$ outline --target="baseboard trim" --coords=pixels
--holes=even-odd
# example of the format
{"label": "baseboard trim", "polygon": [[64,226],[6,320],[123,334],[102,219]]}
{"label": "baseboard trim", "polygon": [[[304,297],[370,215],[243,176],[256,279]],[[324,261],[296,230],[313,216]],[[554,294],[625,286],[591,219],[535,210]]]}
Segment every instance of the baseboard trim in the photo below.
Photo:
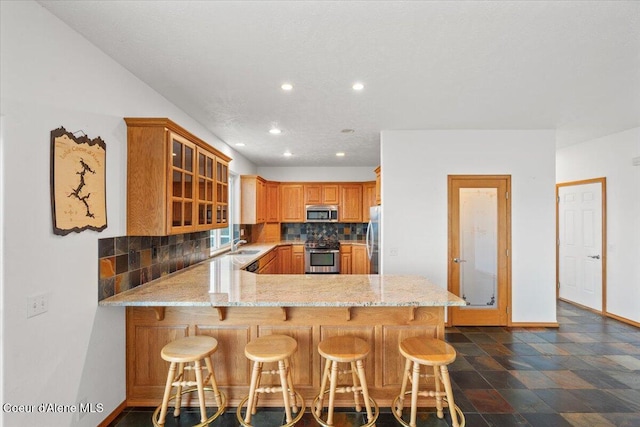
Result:
{"label": "baseboard trim", "polygon": [[127,403],[125,399],[124,401],[113,410],[98,426],[99,427],[106,427],[110,425],[117,417],[119,415],[126,409],[127,405]]}
{"label": "baseboard trim", "polygon": [[559,328],[560,324],[556,322],[513,322],[508,326],[511,327],[536,328]]}
{"label": "baseboard trim", "polygon": [[606,313],[606,316],[614,319],[627,324],[640,328],[640,322],[636,322],[630,319],[628,319],[624,317],[609,313]]}

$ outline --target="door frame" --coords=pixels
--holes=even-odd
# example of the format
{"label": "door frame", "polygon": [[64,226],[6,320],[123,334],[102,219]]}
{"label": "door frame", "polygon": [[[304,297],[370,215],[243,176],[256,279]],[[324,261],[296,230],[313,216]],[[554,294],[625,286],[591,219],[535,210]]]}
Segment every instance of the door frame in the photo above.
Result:
{"label": "door frame", "polygon": [[[606,246],[607,248],[606,233],[607,224],[606,215],[606,177],[595,178],[575,181],[564,182],[556,184],[556,300],[564,301],[581,307],[587,310],[600,314],[607,315],[607,285],[606,275],[607,255]],[[560,297],[559,294],[560,279],[559,275],[560,267],[560,256],[559,252],[560,240],[559,217],[559,191],[561,187],[575,186],[588,184],[601,183],[601,189],[602,230],[601,252],[602,260],[601,264],[602,272],[602,310],[600,311]]]}
{"label": "door frame", "polygon": [[[451,284],[452,268],[451,260],[454,255],[452,251],[452,200],[453,195],[451,190],[453,180],[461,179],[466,180],[482,180],[493,179],[506,181],[506,216],[504,226],[506,230],[505,242],[507,251],[506,262],[506,290],[505,294],[506,302],[506,325],[499,326],[512,326],[512,258],[512,244],[511,240],[512,232],[512,212],[511,201],[512,197],[511,188],[511,175],[479,175],[448,175],[448,225],[447,238],[448,242],[447,259],[447,288],[449,292],[452,292]],[[447,317],[446,326],[453,326],[452,322],[451,307],[447,308]]]}

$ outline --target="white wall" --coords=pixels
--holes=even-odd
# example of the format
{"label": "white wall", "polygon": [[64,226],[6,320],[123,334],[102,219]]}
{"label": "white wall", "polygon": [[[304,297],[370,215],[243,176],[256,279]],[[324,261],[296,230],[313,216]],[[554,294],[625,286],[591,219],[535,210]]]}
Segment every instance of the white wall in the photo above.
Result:
{"label": "white wall", "polygon": [[633,166],[632,159],[640,156],[640,127],[557,150],[556,179],[558,183],[576,181],[593,178],[606,177],[607,251],[607,284],[606,303],[608,312],[636,322],[640,322],[640,166]]}
{"label": "white wall", "polygon": [[[3,235],[2,270],[2,310],[3,403],[34,405],[41,403],[75,404],[81,399],[105,405],[103,414],[86,414],[79,422],[74,414],[17,414],[0,412],[5,426],[50,425],[95,426],[125,399],[125,322],[123,309],[98,307],[98,239],[126,234],[126,127],[122,118],[128,116],[168,117],[234,158],[230,169],[240,173],[255,173],[255,166],[241,157],[191,118],[111,59],[36,3],[31,1],[4,2],[0,3],[0,84],[2,184],[1,214]],[[101,233],[88,231],[63,237],[53,235],[49,185],[50,131],[61,126],[70,131],[83,130],[90,138],[101,136],[107,147],[107,208],[108,228]],[[50,304],[48,313],[26,319],[26,297],[40,293],[48,293]]]}
{"label": "white wall", "polygon": [[[555,148],[554,131],[468,130],[454,131],[444,130],[386,131],[381,132],[383,267],[384,274],[421,274],[442,287],[447,288],[448,246],[447,176],[451,174],[508,174],[512,176],[512,301],[511,305],[513,322],[556,322],[555,297]],[[397,251],[397,256],[390,256],[391,249]]]}
{"label": "white wall", "polygon": [[327,181],[339,182],[344,181],[372,181],[376,178],[374,170],[378,165],[368,167],[258,167],[258,174],[268,180],[285,182],[290,181],[306,181],[310,182]]}

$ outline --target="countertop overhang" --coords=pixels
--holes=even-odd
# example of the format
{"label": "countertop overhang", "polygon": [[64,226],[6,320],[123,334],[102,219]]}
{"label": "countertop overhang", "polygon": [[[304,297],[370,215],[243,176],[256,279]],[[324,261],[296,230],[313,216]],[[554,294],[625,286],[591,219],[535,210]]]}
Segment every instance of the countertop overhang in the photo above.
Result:
{"label": "countertop overhang", "polygon": [[443,288],[432,283],[426,277],[415,275],[346,275],[332,274],[290,275],[280,274],[272,275],[251,273],[242,269],[282,244],[291,244],[291,241],[275,244],[255,244],[243,246],[243,249],[259,250],[253,255],[236,255],[224,254],[100,301],[99,306],[142,306],[157,307],[180,306],[243,307],[331,307],[406,306],[410,307],[429,306],[465,306],[465,301]]}

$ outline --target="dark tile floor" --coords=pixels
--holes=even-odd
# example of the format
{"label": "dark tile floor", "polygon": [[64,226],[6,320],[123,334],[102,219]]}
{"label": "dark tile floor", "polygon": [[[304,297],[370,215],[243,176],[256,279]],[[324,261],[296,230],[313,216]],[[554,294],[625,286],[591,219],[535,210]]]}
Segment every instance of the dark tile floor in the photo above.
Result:
{"label": "dark tile floor", "polygon": [[[450,368],[456,402],[465,414],[467,427],[483,427],[488,426],[573,427],[636,427],[640,426],[640,329],[593,313],[563,302],[558,302],[559,328],[460,327],[447,329],[446,338],[457,350],[458,356]],[[152,426],[151,417],[154,408],[128,408],[112,423],[110,427]],[[263,410],[253,424],[258,427],[280,425],[283,420],[282,410]],[[434,413],[425,412],[420,414],[418,425],[422,427],[451,426],[449,415],[443,420],[437,419]],[[198,416],[192,411],[184,411],[180,418],[167,417],[166,427],[192,425],[198,423]],[[336,427],[356,426],[362,424],[361,414],[353,412],[341,412],[335,423]],[[231,408],[210,426],[238,426],[235,416],[235,408]],[[380,427],[399,426],[388,408],[383,408],[376,424]],[[317,426],[313,416],[307,411],[298,426]]]}

